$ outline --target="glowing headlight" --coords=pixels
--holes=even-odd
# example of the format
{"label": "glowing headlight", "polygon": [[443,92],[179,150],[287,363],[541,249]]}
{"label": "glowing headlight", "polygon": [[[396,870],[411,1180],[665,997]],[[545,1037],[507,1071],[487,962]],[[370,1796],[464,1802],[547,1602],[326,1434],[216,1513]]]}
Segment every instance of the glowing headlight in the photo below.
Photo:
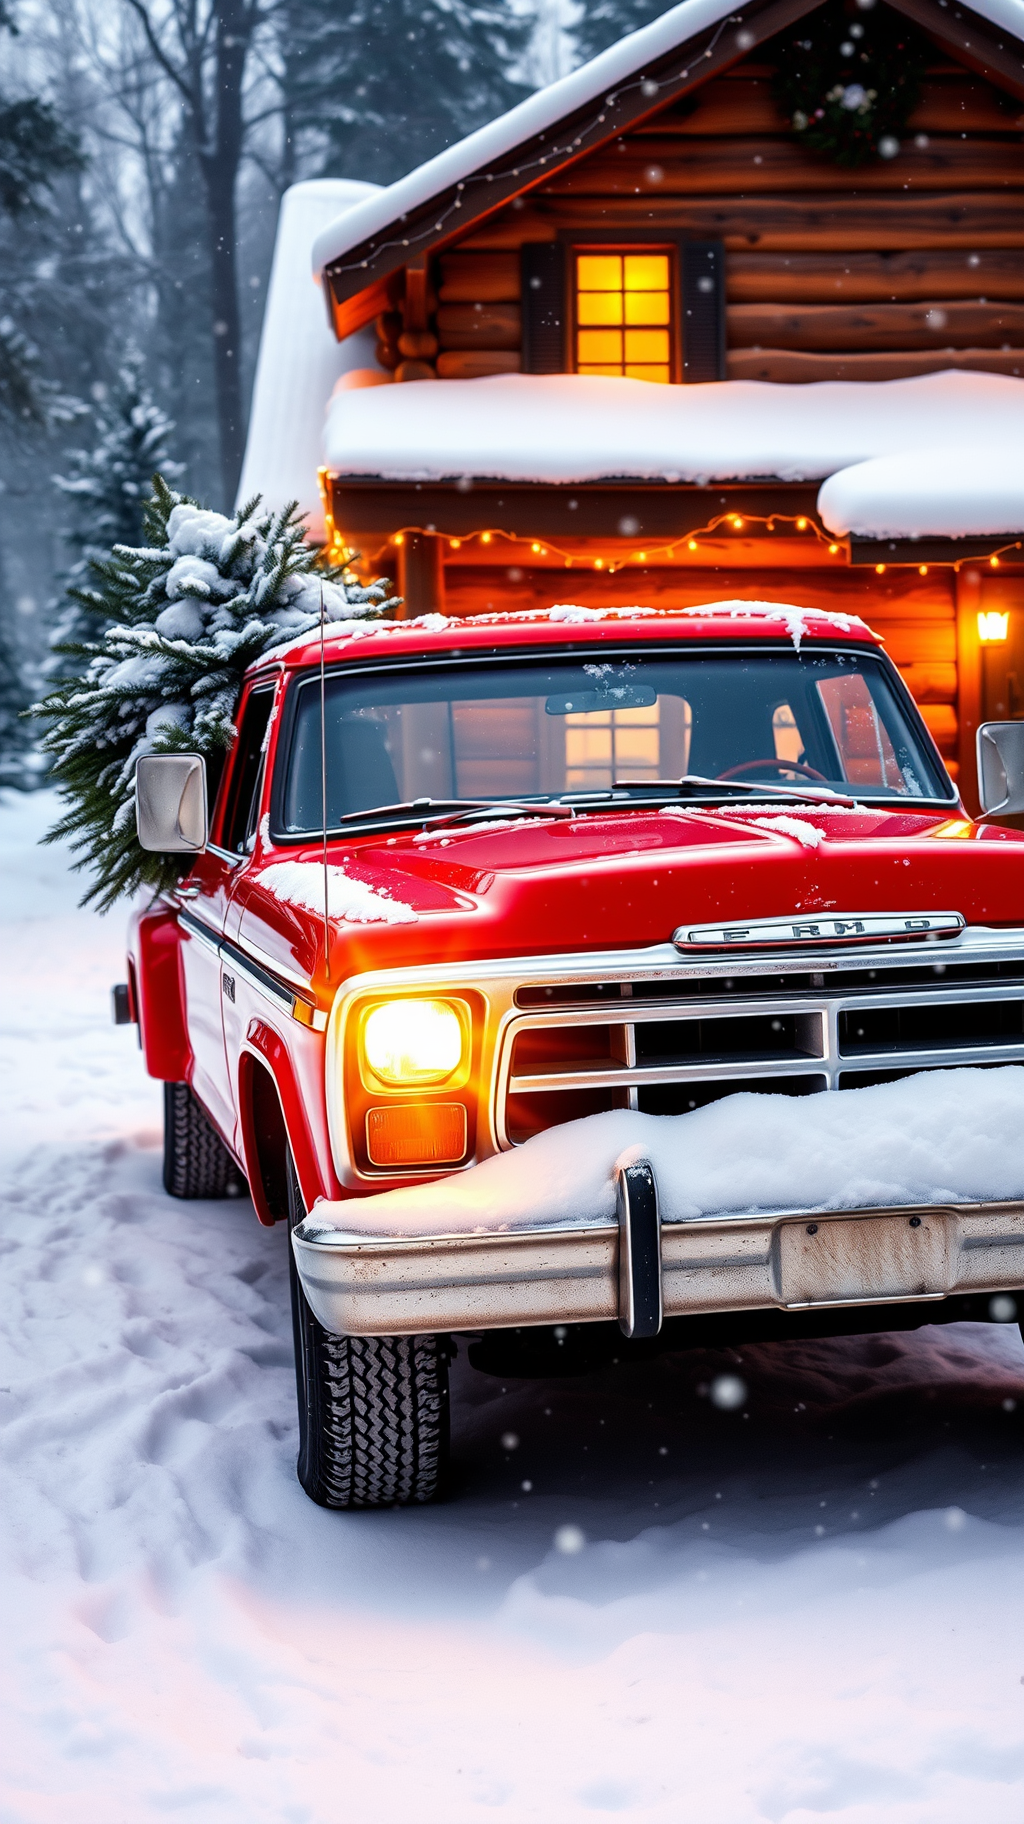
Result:
{"label": "glowing headlight", "polygon": [[372,1073],[384,1084],[396,1087],[417,1087],[444,1083],[458,1070],[466,1055],[468,1036],[456,1006],[439,1000],[407,999],[376,1006],[366,1017],[362,1034],[363,1056]]}

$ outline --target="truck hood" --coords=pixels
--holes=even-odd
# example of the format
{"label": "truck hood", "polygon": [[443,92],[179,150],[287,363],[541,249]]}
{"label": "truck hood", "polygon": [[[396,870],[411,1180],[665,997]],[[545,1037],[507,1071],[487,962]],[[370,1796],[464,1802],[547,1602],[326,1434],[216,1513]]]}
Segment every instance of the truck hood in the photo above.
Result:
{"label": "truck hood", "polygon": [[[768,801],[731,808],[601,812],[578,818],[524,818],[330,844],[331,981],[367,970],[484,957],[647,946],[668,941],[678,925],[828,913],[959,911],[969,924],[1024,925],[1024,834],[971,823],[963,814],[812,806]],[[260,846],[238,887],[231,926],[285,966],[313,979],[323,974],[323,859],[318,850]]]}

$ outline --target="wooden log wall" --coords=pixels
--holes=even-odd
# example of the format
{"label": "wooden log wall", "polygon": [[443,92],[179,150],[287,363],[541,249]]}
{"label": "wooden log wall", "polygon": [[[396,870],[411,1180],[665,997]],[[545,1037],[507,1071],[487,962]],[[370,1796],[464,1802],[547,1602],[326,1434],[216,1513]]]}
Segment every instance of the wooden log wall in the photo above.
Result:
{"label": "wooden log wall", "polygon": [[449,375],[512,371],[518,363],[519,248],[524,241],[551,239],[560,231],[664,229],[724,240],[726,246],[728,377],[788,381],[895,378],[952,367],[1024,375],[1024,110],[978,75],[936,56],[898,156],[851,174],[806,151],[772,102],[770,66],[749,60],[630,134],[553,178],[550,184],[513,203],[438,261],[437,372]]}

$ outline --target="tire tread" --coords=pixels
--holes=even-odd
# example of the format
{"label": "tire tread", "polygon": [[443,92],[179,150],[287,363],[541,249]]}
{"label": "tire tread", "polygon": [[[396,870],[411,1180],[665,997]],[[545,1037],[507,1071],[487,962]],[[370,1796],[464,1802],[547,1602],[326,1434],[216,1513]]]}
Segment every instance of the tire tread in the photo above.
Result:
{"label": "tire tread", "polygon": [[[439,1493],[447,1461],[449,1422],[448,1399],[448,1340],[440,1335],[339,1337],[324,1330],[306,1301],[289,1246],[300,1427],[298,1477],[306,1493],[318,1504],[333,1509],[364,1509],[429,1502]],[[294,1166],[289,1159],[290,1228],[304,1217]]]}
{"label": "tire tread", "polygon": [[181,1199],[214,1199],[238,1195],[243,1187],[238,1167],[187,1083],[164,1083],[164,1152],[163,1183],[168,1194]]}

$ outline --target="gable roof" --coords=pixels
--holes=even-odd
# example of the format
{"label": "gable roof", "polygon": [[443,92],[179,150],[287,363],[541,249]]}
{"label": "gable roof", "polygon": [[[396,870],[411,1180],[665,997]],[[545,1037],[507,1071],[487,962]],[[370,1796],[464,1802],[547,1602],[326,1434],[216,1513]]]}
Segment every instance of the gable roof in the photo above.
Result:
{"label": "gable roof", "polygon": [[[375,310],[345,312],[345,302],[383,280],[393,270],[470,227],[472,223],[655,112],[686,91],[697,87],[818,6],[822,0],[751,0],[739,10],[727,0],[683,0],[679,5],[432,159],[324,228],[313,245],[314,268],[327,287],[339,335],[355,327]],[[1024,0],[974,0],[971,8],[954,0],[887,0],[966,62],[1018,95],[1024,95]]]}

